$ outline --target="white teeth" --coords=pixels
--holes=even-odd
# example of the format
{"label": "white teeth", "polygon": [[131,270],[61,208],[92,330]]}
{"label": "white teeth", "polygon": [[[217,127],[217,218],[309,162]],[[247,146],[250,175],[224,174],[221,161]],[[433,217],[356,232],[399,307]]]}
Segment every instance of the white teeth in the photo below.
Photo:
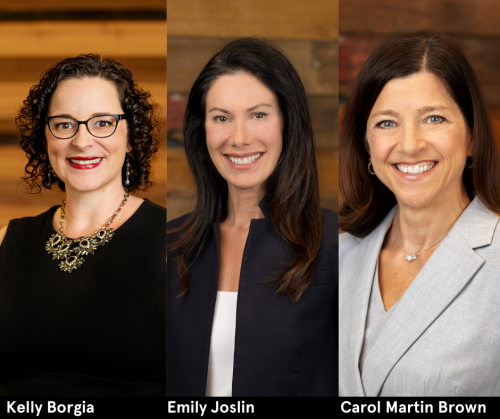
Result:
{"label": "white teeth", "polygon": [[397,169],[402,172],[404,173],[413,174],[418,174],[423,173],[429,170],[433,167],[435,163],[433,163],[428,166],[427,164],[423,166],[413,165],[415,166],[406,166],[399,164],[396,165]]}
{"label": "white teeth", "polygon": [[242,158],[238,158],[230,156],[228,156],[230,160],[233,164],[240,165],[247,165],[252,163],[258,159],[262,153],[259,153],[252,156],[250,156]]}
{"label": "white teeth", "polygon": [[103,159],[101,158],[95,158],[97,159],[87,160],[80,160],[70,159],[70,161],[74,164],[85,165],[98,163]]}

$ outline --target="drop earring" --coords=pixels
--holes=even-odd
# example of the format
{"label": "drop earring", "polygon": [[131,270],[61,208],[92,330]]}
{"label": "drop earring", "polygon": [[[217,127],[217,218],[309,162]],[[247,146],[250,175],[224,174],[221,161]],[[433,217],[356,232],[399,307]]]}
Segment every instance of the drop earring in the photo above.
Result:
{"label": "drop earring", "polygon": [[126,176],[125,185],[128,186],[130,185],[130,168],[129,157],[127,153],[126,160]]}
{"label": "drop earring", "polygon": [[369,160],[368,167],[368,171],[371,175],[375,175],[375,172],[372,171],[374,170],[370,168],[373,166],[370,158]]}
{"label": "drop earring", "polygon": [[51,172],[52,168],[50,163],[49,161],[48,168],[48,188],[52,187],[51,186]]}

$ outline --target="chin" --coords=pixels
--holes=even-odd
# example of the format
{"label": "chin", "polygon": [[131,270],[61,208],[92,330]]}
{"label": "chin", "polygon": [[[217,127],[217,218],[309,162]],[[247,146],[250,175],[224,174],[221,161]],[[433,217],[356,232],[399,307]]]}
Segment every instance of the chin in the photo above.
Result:
{"label": "chin", "polygon": [[74,191],[83,192],[91,192],[102,188],[104,186],[103,185],[102,181],[90,180],[90,179],[86,181],[79,181],[73,182],[69,181],[65,183],[66,190],[70,189]]}
{"label": "chin", "polygon": [[423,207],[431,203],[432,199],[427,193],[420,191],[412,191],[414,192],[405,193],[397,196],[398,203],[403,204],[409,207],[416,208]]}
{"label": "chin", "polygon": [[242,180],[232,182],[231,180],[227,179],[228,185],[230,185],[238,189],[247,190],[257,188],[261,186],[263,182],[256,182],[255,179],[250,179],[247,181],[240,181]]}

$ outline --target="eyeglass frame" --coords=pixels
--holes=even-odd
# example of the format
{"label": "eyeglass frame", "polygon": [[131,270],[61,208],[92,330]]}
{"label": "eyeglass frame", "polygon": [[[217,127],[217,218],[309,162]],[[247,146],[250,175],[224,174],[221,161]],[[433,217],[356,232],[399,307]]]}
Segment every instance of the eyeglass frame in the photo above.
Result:
{"label": "eyeglass frame", "polygon": [[[87,128],[89,134],[96,138],[107,138],[111,136],[115,133],[118,126],[120,120],[126,119],[126,114],[103,114],[101,115],[97,115],[92,117],[85,121],[79,121],[71,117],[55,115],[55,116],[46,117],[46,122],[52,135],[56,138],[65,140],[73,138],[78,132],[80,124],[84,124]],[[92,119],[97,118],[102,116],[111,116],[115,117],[116,121],[115,130],[109,135],[103,137],[99,137],[93,134],[90,130],[88,126],[88,122]],[[52,131],[50,125],[50,120],[54,118],[66,118],[71,119],[77,123],[77,127],[75,133],[70,137],[62,138],[55,135]]]}

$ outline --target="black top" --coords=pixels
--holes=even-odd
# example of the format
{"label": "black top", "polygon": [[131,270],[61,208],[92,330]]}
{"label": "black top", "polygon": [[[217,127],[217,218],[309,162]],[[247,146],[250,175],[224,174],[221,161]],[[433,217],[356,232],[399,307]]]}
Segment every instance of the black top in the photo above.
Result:
{"label": "black top", "polygon": [[52,221],[57,206],[38,216],[11,220],[0,250],[0,395],[154,395],[165,394],[165,357],[166,343],[165,302],[166,210],[146,199],[133,215],[117,229],[112,239],[93,254],[85,256],[83,265],[71,273],[63,272],[57,267],[60,261],[52,259],[45,249],[46,242],[55,231]]}
{"label": "black top", "polygon": [[[296,303],[274,294],[277,286],[263,282],[280,269],[291,254],[290,246],[277,234],[265,198],[259,204],[266,218],[252,220],[242,259],[237,305],[232,395],[237,397],[260,396],[336,396],[338,387],[338,213],[323,209],[324,237],[313,281]],[[178,271],[174,252],[168,252],[167,261],[167,396],[205,396],[206,392],[211,334],[218,287],[220,251],[219,223],[222,207],[220,198],[218,214],[207,242],[199,256],[189,268],[191,284],[187,293],[179,297]],[[187,215],[167,223],[167,231],[182,225]],[[176,241],[177,233],[167,235],[168,245]]]}

